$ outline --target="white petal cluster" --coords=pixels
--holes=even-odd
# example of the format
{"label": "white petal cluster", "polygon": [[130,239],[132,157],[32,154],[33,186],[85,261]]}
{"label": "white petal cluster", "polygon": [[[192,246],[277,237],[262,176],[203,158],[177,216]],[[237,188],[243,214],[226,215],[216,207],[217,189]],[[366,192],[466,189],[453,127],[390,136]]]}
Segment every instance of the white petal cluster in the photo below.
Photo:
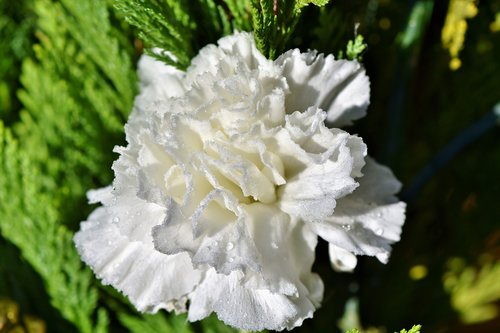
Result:
{"label": "white petal cluster", "polygon": [[339,270],[352,270],[356,264],[356,255],[371,255],[386,263],[392,243],[399,240],[405,207],[394,195],[401,187],[390,171],[367,157],[367,149],[362,139],[338,128],[364,115],[369,101],[369,80],[360,64],[310,52],[289,51],[274,61],[268,60],[257,50],[251,33],[235,33],[203,48],[185,73],[144,56],[139,63],[141,91],[125,129],[128,146],[114,149],[120,156],[113,166],[115,178],[112,186],[89,193],[90,202],[101,204],[82,225],[75,237],[75,243],[83,259],[103,282],[123,292],[139,310],[153,312],[161,308],[187,313],[190,321],[200,320],[213,312],[228,325],[248,330],[280,330],[294,328],[311,316],[322,300],[323,286],[320,277],[311,272],[318,235],[329,242],[332,264]]}

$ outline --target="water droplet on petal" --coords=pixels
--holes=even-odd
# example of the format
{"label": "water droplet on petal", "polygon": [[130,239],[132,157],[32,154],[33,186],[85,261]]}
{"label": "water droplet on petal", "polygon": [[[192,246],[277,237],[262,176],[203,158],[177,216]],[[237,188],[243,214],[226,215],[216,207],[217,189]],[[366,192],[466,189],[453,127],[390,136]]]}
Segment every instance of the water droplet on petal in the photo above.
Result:
{"label": "water droplet on petal", "polygon": [[228,261],[231,263],[235,260],[233,259],[235,258],[231,257],[227,259],[229,260]]}
{"label": "water droplet on petal", "polygon": [[232,242],[228,242],[226,246],[226,250],[229,251],[230,251],[234,248],[234,244]]}
{"label": "water droplet on petal", "polygon": [[349,231],[353,228],[352,227],[350,224],[343,224],[342,227],[344,230]]}
{"label": "water droplet on petal", "polygon": [[376,215],[377,218],[381,218],[382,217],[382,213],[381,212],[377,212]]}
{"label": "water droplet on petal", "polygon": [[112,221],[114,223],[118,223],[120,220],[120,218],[118,217],[114,217]]}
{"label": "water droplet on petal", "polygon": [[375,234],[379,236],[382,236],[384,232],[385,231],[381,228],[379,228],[375,230]]}

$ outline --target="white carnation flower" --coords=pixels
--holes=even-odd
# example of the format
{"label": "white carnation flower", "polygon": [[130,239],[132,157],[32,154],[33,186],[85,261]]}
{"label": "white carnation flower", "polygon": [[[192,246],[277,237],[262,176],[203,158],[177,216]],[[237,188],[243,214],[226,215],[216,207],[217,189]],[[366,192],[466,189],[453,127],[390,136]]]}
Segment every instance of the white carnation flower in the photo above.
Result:
{"label": "white carnation flower", "polygon": [[214,312],[228,325],[248,330],[270,329],[275,330],[292,329],[311,316],[322,300],[323,284],[319,276],[311,272],[318,235],[329,242],[332,265],[341,270],[352,270],[356,264],[356,255],[376,256],[382,262],[387,262],[391,243],[399,240],[405,207],[394,195],[401,186],[389,170],[366,157],[366,147],[361,139],[338,128],[364,115],[369,101],[369,80],[360,64],[310,52],[289,51],[274,61],[268,60],[257,50],[251,33],[235,33],[203,48],[185,73],[143,55],[139,64],[141,91],[125,129],[128,146],[114,149],[120,156],[113,166],[115,177],[112,187],[89,192],[89,201],[102,203],[81,226],[75,237],[75,243],[83,259],[103,282],[123,292],[140,311],[154,312],[161,308],[187,313],[190,321],[200,320]]}

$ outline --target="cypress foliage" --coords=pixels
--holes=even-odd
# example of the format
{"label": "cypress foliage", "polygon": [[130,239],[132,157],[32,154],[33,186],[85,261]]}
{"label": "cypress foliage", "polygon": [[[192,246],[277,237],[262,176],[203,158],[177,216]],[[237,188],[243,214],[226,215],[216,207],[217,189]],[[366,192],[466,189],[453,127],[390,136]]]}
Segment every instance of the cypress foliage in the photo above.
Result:
{"label": "cypress foliage", "polygon": [[3,236],[19,248],[23,257],[43,279],[53,306],[81,332],[106,332],[108,319],[105,310],[97,306],[98,294],[93,275],[81,262],[72,242],[72,230],[85,215],[85,192],[91,187],[110,182],[111,146],[121,136],[123,124],[130,109],[135,91],[135,75],[130,60],[130,56],[120,44],[108,19],[108,8],[104,2],[87,0],[75,2],[42,0],[34,2],[34,11],[37,16],[37,35],[39,42],[35,47],[36,59],[24,59],[21,78],[23,89],[19,94],[23,107],[19,122],[10,129],[0,126],[0,163],[2,176],[0,180],[0,229]]}

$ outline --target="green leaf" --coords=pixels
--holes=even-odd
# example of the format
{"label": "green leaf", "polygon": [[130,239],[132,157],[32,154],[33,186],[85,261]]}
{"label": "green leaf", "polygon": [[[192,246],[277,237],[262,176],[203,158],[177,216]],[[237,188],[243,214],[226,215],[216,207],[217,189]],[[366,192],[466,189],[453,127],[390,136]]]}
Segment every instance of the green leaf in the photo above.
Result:
{"label": "green leaf", "polygon": [[120,314],[118,318],[123,325],[132,333],[155,333],[159,332],[166,333],[193,333],[191,326],[187,321],[186,316],[176,315],[165,316],[164,313],[160,313],[153,315],[148,315],[136,316],[125,314]]}
{"label": "green leaf", "polygon": [[274,59],[284,51],[286,45],[292,34],[300,16],[302,8],[310,3],[321,6],[329,2],[325,0],[309,1],[268,0],[251,0],[251,8],[252,12],[253,28],[257,47],[267,58]]}
{"label": "green leaf", "polygon": [[330,0],[297,0],[295,6],[296,10],[298,10],[310,4],[312,4],[320,7],[324,6],[329,3]]}
{"label": "green leaf", "polygon": [[346,47],[346,58],[349,60],[355,60],[360,61],[362,60],[362,56],[365,51],[367,47],[367,45],[364,41],[364,37],[361,35],[357,35],[355,39],[353,40],[349,40],[349,41]]}
{"label": "green leaf", "polygon": [[[225,31],[225,34],[230,34],[233,30],[252,31],[252,24],[250,0],[223,0],[229,12],[231,17],[232,27],[231,31]],[[227,14],[223,16],[227,19]],[[220,5],[219,8],[223,8]]]}
{"label": "green leaf", "polygon": [[428,24],[431,18],[432,12],[433,12],[434,2],[429,0],[420,0],[415,3],[412,9],[409,17],[408,22],[404,30],[399,34],[398,39],[399,43],[402,49],[407,49],[412,47],[418,43],[422,39],[425,28]]}
{"label": "green leaf", "polygon": [[[193,33],[196,27],[192,17],[189,15],[188,6],[188,1],[184,0],[115,0],[115,7],[125,18],[128,22],[138,28],[139,32],[139,36],[145,43],[148,48],[148,53],[154,57],[167,63],[182,69],[187,68],[194,53],[192,46]],[[158,48],[162,51],[154,51],[150,48]]]}
{"label": "green leaf", "polygon": [[[208,317],[202,320],[201,323],[203,333],[241,333],[246,332],[242,330],[238,330],[224,324],[223,322],[219,320],[215,314],[213,314]],[[262,331],[261,333],[264,332],[268,332],[266,331]]]}
{"label": "green leaf", "polygon": [[[0,121],[0,168],[2,175],[0,179],[0,230],[3,236],[19,248],[25,260],[29,262],[44,280],[47,291],[51,298],[52,305],[61,311],[62,316],[74,324],[82,332],[94,332],[92,320],[92,315],[97,305],[97,290],[91,286],[93,275],[89,270],[83,267],[78,254],[72,243],[72,233],[60,223],[58,209],[52,202],[51,193],[44,184],[44,177],[28,152],[24,151],[9,129],[5,129]],[[102,313],[100,317],[101,322],[106,320],[106,314]]]}
{"label": "green leaf", "polygon": [[420,333],[421,327],[421,325],[414,325],[408,332],[406,329],[402,329],[400,332],[401,333]]}
{"label": "green leaf", "polygon": [[0,231],[3,237],[18,247],[23,257],[43,279],[51,304],[81,332],[108,332],[108,313],[98,306],[98,293],[93,274],[82,262],[73,244],[73,230],[88,213],[85,194],[88,189],[109,183],[111,176],[112,146],[122,140],[123,124],[131,108],[136,89],[135,74],[130,60],[132,47],[121,44],[129,38],[111,27],[108,9],[105,1],[37,0],[33,7],[37,20],[39,44],[33,47],[37,59],[24,59],[21,80],[23,88],[18,95],[24,107],[20,115],[20,120],[9,129],[0,124]]}
{"label": "green leaf", "polygon": [[352,329],[345,332],[346,333],[359,333],[361,332],[357,329]]}
{"label": "green leaf", "polygon": [[16,96],[16,92],[20,85],[19,78],[22,59],[32,55],[32,41],[35,24],[31,0],[22,0],[12,1],[0,0],[0,102],[0,116],[7,125],[11,123],[17,119],[20,103]]}
{"label": "green leaf", "polygon": [[450,293],[452,306],[459,314],[462,321],[469,324],[484,322],[492,319],[496,317],[498,312],[498,307],[496,304],[500,299],[500,281],[498,278],[500,275],[500,260],[493,261],[489,259],[478,268],[472,266],[466,267],[464,262],[460,258],[455,258],[448,261],[449,268],[444,277],[444,287]]}

